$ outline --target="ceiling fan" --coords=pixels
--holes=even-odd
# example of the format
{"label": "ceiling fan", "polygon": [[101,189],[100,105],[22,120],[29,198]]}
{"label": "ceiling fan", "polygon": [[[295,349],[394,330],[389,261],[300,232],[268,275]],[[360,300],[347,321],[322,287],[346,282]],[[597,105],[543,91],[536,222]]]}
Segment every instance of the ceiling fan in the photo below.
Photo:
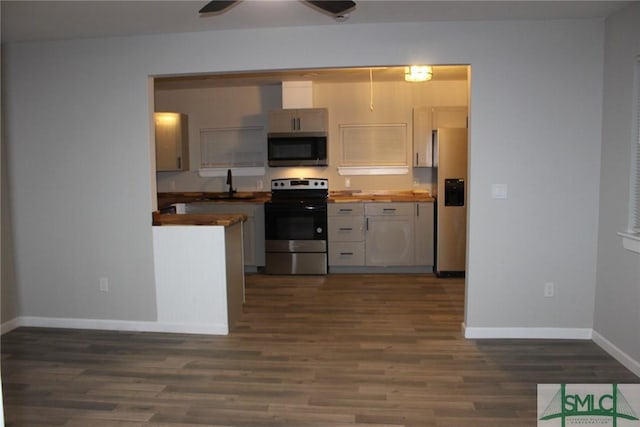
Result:
{"label": "ceiling fan", "polygon": [[[308,3],[328,13],[338,17],[351,9],[356,5],[354,1],[346,1],[330,0],[326,1],[304,0]],[[221,13],[240,0],[233,0],[229,1],[225,0],[214,0],[211,1],[198,11],[200,14],[211,13]]]}

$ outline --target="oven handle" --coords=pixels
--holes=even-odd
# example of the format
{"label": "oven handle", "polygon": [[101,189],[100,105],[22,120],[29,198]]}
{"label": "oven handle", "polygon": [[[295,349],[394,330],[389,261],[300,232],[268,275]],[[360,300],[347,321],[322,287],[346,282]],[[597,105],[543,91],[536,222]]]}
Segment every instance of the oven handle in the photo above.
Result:
{"label": "oven handle", "polygon": [[307,212],[311,211],[318,212],[322,212],[327,211],[326,206],[303,206],[281,205],[276,206],[272,205],[265,205],[266,209],[271,213],[288,213]]}

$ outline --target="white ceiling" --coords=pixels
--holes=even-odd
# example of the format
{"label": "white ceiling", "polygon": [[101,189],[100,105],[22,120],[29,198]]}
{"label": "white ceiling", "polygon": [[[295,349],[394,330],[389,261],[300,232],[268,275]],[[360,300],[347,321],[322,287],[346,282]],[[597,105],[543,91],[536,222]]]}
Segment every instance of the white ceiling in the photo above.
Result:
{"label": "white ceiling", "polygon": [[473,20],[569,19],[603,18],[631,2],[625,1],[394,1],[355,0],[357,4],[345,22],[338,22],[332,17],[322,13],[300,0],[243,0],[220,15],[199,16],[197,11],[209,1],[31,1],[27,0],[13,1],[1,0],[1,35],[3,43],[27,41],[104,37],[130,35],[273,27],[325,25],[346,25],[370,23]]}

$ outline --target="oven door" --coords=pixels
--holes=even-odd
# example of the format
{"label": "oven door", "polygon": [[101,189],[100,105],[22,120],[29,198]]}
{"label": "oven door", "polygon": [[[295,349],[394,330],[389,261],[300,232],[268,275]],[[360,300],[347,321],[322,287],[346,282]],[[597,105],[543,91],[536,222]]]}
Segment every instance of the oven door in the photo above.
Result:
{"label": "oven door", "polygon": [[[292,252],[299,251],[318,251],[318,249],[304,249],[305,246],[318,247],[318,243],[326,247],[327,233],[327,209],[326,202],[274,201],[265,204],[265,240],[285,245],[288,251]],[[298,251],[293,246],[302,246]]]}
{"label": "oven door", "polygon": [[326,202],[307,203],[303,202],[276,202],[265,203],[265,274],[301,274],[322,275],[327,274],[327,211]]}

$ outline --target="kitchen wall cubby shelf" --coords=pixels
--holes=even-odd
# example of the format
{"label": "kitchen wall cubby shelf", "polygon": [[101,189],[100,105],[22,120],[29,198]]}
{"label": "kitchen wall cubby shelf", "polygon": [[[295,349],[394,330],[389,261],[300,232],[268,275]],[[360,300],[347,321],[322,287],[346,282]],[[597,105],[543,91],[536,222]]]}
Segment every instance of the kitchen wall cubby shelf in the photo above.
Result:
{"label": "kitchen wall cubby shelf", "polygon": [[266,135],[264,127],[259,126],[243,127],[208,128],[200,129],[200,164],[199,175],[203,177],[225,176],[227,169],[232,169],[236,176],[260,176],[265,174],[265,161]]}
{"label": "kitchen wall cubby shelf", "polygon": [[401,174],[408,173],[407,150],[407,123],[397,123],[385,124],[379,123],[370,124],[339,124],[339,130],[341,145],[341,156],[338,170],[341,175],[354,174],[364,175],[383,174]]}

